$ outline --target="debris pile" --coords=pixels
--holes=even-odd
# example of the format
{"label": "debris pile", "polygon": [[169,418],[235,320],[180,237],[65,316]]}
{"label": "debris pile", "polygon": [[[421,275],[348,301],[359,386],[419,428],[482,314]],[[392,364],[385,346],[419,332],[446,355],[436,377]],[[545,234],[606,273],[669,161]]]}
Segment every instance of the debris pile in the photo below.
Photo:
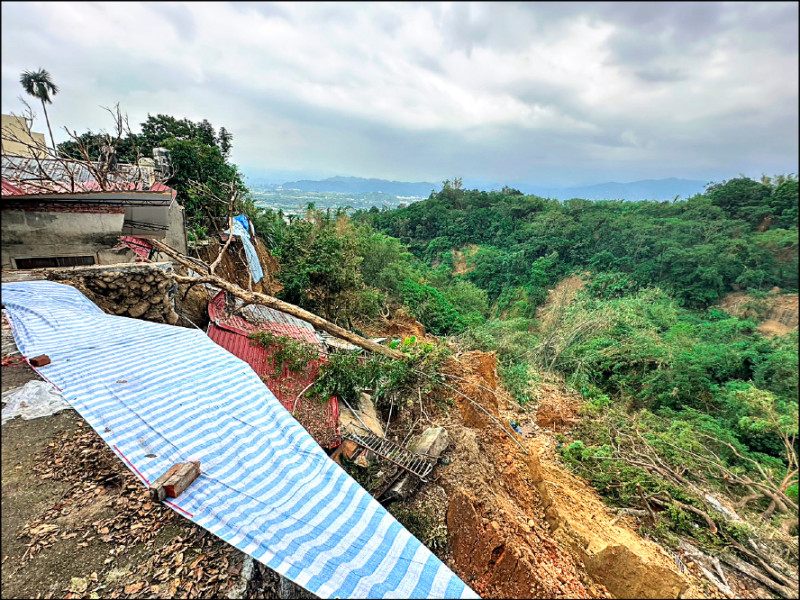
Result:
{"label": "debris pile", "polygon": [[574,394],[567,394],[556,385],[543,382],[537,385],[537,393],[539,400],[536,416],[536,424],[540,427],[560,432],[568,429],[578,422],[578,410],[581,399]]}
{"label": "debris pile", "polygon": [[537,428],[521,433],[502,432],[498,424],[518,423],[531,419],[524,409],[504,400],[507,395],[499,389],[494,355],[469,351],[447,364],[448,383],[462,394],[480,403],[496,420],[450,389],[442,392],[452,398],[459,411],[435,417],[444,424],[453,441],[449,465],[439,466],[433,477],[448,495],[447,519],[454,570],[482,597],[540,597],[563,598],[650,597],[709,596],[697,586],[696,573],[687,570],[655,543],[643,539],[603,504],[595,491],[559,465],[554,452],[556,442],[553,430],[569,428],[581,400],[555,385],[540,384]]}

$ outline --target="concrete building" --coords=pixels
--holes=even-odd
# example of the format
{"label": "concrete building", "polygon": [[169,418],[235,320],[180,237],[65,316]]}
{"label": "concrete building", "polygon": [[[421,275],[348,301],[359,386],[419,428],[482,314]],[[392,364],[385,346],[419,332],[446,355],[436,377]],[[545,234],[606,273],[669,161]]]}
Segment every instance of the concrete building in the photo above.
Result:
{"label": "concrete building", "polygon": [[23,269],[132,262],[144,254],[132,252],[131,247],[147,247],[147,239],[159,239],[181,252],[186,252],[186,239],[183,208],[174,200],[175,192],[163,185],[147,191],[108,191],[100,192],[27,194],[8,182],[2,181],[2,247],[0,265],[5,269]]}
{"label": "concrete building", "polygon": [[184,210],[176,200],[176,191],[155,180],[155,160],[143,159],[136,165],[116,164],[113,169],[103,169],[101,163],[88,163],[61,157],[41,157],[22,153],[28,146],[12,141],[28,131],[25,120],[3,115],[3,152],[0,162],[2,189],[2,247],[0,266],[4,269],[21,269],[121,263],[160,258],[154,255],[148,239],[159,239],[183,253],[187,250]]}
{"label": "concrete building", "polygon": [[45,158],[46,154],[47,145],[44,134],[32,132],[26,119],[18,116],[2,114],[0,124],[2,130],[0,154],[5,155]]}

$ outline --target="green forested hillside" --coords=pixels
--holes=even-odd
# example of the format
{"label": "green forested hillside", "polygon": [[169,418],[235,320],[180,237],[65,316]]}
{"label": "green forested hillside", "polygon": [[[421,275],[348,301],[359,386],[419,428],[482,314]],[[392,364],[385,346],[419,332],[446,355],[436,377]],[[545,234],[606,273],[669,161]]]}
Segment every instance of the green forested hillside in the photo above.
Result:
{"label": "green forested hillside", "polygon": [[639,288],[658,284],[686,307],[703,307],[715,302],[735,285],[745,289],[763,289],[775,286],[797,289],[797,179],[778,178],[763,183],[741,178],[709,186],[707,193],[682,202],[642,202],[569,200],[564,203],[528,196],[509,189],[498,192],[465,191],[448,183],[428,200],[403,209],[370,214],[372,225],[404,242],[415,255],[428,261],[447,260],[446,253],[470,243],[481,245],[468,278],[480,286],[502,305],[519,293],[526,293],[531,309],[543,299],[544,289],[574,269],[624,273],[627,285]]}
{"label": "green forested hillside", "polygon": [[[283,298],[356,329],[390,308],[404,307],[436,335],[445,336],[464,347],[497,352],[505,387],[523,404],[533,399],[538,380],[555,376],[584,397],[581,419],[561,445],[562,458],[615,504],[635,508],[656,507],[662,516],[650,525],[653,533],[677,544],[678,536],[689,536],[710,549],[768,538],[767,530],[797,531],[797,440],[798,344],[797,329],[784,336],[765,337],[758,333],[756,321],[728,314],[716,304],[731,291],[745,292],[754,300],[777,297],[773,287],[796,296],[798,285],[798,181],[792,176],[756,181],[742,177],[708,187],[705,193],[682,202],[557,201],[524,195],[508,188],[494,192],[462,190],[458,182],[448,182],[427,200],[391,211],[372,210],[354,215],[313,210],[287,224],[279,214],[263,211],[255,217],[256,229],[282,263]],[[537,312],[558,282],[570,276],[582,282],[569,298]],[[797,548],[781,545],[772,535],[775,554],[796,562]],[[744,519],[727,514],[720,497]]]}

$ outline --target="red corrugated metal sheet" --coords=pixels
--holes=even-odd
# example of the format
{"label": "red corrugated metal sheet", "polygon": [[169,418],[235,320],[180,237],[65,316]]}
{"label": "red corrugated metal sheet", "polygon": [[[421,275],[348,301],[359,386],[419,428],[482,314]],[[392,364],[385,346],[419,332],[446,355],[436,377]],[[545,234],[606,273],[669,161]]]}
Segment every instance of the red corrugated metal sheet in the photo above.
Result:
{"label": "red corrugated metal sheet", "polygon": [[3,179],[1,183],[2,187],[2,196],[11,195],[24,195],[25,191],[16,186],[15,186],[8,182]]}
{"label": "red corrugated metal sheet", "polygon": [[145,238],[134,236],[123,235],[120,236],[121,244],[130,248],[140,257],[144,259],[149,259],[151,253],[153,248],[152,244]]}
{"label": "red corrugated metal sheet", "polygon": [[[118,191],[135,191],[170,192],[172,202],[177,197],[177,191],[160,182],[153,183],[149,188],[141,181],[107,181],[105,191],[92,176],[84,165],[76,163],[72,165],[72,177],[66,172],[66,168],[69,163],[51,159],[44,159],[37,161],[23,157],[4,157],[2,188],[2,196],[65,193],[82,193]],[[32,173],[43,168],[46,163],[54,163],[54,167],[43,169],[49,174],[34,185],[26,183],[24,179]],[[15,170],[12,165],[7,164],[6,158],[23,161],[21,166]]]}
{"label": "red corrugated metal sheet", "polygon": [[311,325],[288,314],[262,306],[252,305],[245,308],[243,312],[250,321],[237,315],[231,315],[226,312],[225,301],[225,292],[221,290],[211,301],[208,308],[210,320],[218,326],[232,331],[245,334],[257,331],[268,331],[278,336],[289,337],[314,345],[321,345],[321,340]]}
{"label": "red corrugated metal sheet", "polygon": [[259,376],[263,376],[266,371],[266,367],[268,362],[268,354],[266,349],[259,345],[255,344],[245,335],[217,327],[214,323],[210,323],[208,331],[209,337],[219,345],[223,347],[236,356],[248,363]]}
{"label": "red corrugated metal sheet", "polygon": [[171,192],[173,202],[177,195],[177,190],[171,188],[164,184],[160,182],[155,182],[150,186],[149,191],[154,192],[162,192],[167,191]]}
{"label": "red corrugated metal sheet", "polygon": [[324,357],[309,363],[307,369],[299,373],[289,373],[284,366],[282,373],[275,373],[272,358],[272,351],[252,342],[244,331],[236,331],[218,326],[213,322],[209,324],[208,335],[215,342],[249,364],[288,411],[296,410],[295,415],[298,420],[323,447],[330,448],[337,446],[341,443],[339,427],[339,408],[337,398],[331,397],[325,405],[308,398],[297,399],[304,389],[316,379]]}

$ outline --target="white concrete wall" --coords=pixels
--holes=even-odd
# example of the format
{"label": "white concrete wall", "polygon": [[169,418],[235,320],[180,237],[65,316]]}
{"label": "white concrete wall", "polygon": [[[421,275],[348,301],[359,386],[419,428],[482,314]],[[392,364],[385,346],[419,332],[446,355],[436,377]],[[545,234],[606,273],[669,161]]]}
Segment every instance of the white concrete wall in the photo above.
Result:
{"label": "white concrete wall", "polygon": [[169,228],[166,236],[165,243],[184,254],[187,254],[187,244],[185,224],[184,208],[176,202],[173,202],[169,209]]}
{"label": "white concrete wall", "polygon": [[98,251],[110,248],[118,243],[124,217],[124,213],[92,213],[33,211],[26,211],[15,209],[3,209],[2,214],[2,250],[0,259],[4,268],[14,268],[13,258],[49,257],[54,256],[97,256]]}

